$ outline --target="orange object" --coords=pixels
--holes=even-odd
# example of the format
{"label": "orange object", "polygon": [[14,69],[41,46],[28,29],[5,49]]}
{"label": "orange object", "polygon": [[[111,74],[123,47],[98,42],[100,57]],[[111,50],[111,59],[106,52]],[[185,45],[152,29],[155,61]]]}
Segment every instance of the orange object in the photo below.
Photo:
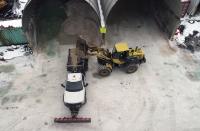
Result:
{"label": "orange object", "polygon": [[4,0],[0,0],[0,9],[1,9],[7,5],[7,2]]}

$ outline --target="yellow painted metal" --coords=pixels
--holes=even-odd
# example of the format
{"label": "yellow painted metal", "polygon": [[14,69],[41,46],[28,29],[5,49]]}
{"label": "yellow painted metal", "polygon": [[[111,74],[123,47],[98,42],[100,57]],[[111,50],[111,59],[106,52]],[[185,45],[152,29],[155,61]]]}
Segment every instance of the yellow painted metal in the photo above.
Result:
{"label": "yellow painted metal", "polygon": [[115,48],[117,52],[121,52],[128,51],[129,50],[128,45],[127,43],[117,43],[116,45],[115,43]]}
{"label": "yellow painted metal", "polygon": [[134,56],[139,58],[143,58],[144,56],[144,51],[143,50],[139,48],[140,49],[135,48],[137,49],[130,49],[129,52],[129,56]]}
{"label": "yellow painted metal", "polygon": [[108,63],[106,63],[106,67],[110,69],[112,72],[112,65]]}
{"label": "yellow painted metal", "polygon": [[113,63],[120,65],[125,63],[125,62],[118,59],[112,59]]}
{"label": "yellow painted metal", "polygon": [[105,34],[107,33],[107,31],[106,27],[100,27],[100,33]]}

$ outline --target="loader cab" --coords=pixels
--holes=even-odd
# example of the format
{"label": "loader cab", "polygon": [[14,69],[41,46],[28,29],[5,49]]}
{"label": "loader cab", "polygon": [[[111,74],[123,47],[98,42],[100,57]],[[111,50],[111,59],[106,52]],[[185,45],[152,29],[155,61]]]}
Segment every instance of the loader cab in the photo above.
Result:
{"label": "loader cab", "polygon": [[144,51],[140,48],[136,47],[135,49],[130,48],[130,50],[128,52],[128,56],[133,57],[139,57],[140,59],[146,56],[144,56]]}
{"label": "loader cab", "polygon": [[112,51],[112,59],[115,64],[119,64],[120,65],[125,63],[125,61],[124,61],[127,56],[129,50],[128,45],[127,43],[119,43],[115,44],[115,45]]}

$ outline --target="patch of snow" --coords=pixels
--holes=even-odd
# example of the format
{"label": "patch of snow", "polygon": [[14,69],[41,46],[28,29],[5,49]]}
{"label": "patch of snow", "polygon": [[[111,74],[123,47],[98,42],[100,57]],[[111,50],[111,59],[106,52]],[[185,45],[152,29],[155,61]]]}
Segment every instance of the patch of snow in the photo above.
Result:
{"label": "patch of snow", "polygon": [[[199,31],[200,33],[200,22],[196,22],[200,20],[200,15],[195,17],[189,18],[188,16],[185,18],[184,19],[181,23],[181,25],[185,25],[185,29],[183,33],[184,36],[188,36],[188,35],[193,33],[193,31]],[[188,22],[190,21],[194,21],[194,23],[192,24]]]}
{"label": "patch of snow", "polygon": [[22,13],[28,1],[29,0],[19,0],[16,2],[14,2],[13,9],[13,14],[20,16],[22,16]]}
{"label": "patch of snow", "polygon": [[[197,31],[200,32],[200,16],[199,14],[198,16],[196,16],[189,18],[189,16],[187,16],[180,20],[182,21],[180,25],[184,25],[185,26],[185,30],[184,28],[183,34],[178,33],[175,37],[175,40],[180,44],[184,44],[185,40],[185,37],[189,36],[189,34],[193,34],[193,31]],[[199,34],[196,36],[200,35],[200,33]],[[190,23],[191,22],[193,23]]]}
{"label": "patch of snow", "polygon": [[199,59],[200,61],[200,52],[195,52],[193,57],[194,59],[195,60],[200,62]]}
{"label": "patch of snow", "polygon": [[26,51],[25,47],[28,45],[13,45],[11,46],[6,46],[0,47],[0,60],[8,60],[18,57],[26,55],[27,52],[30,52],[28,51]]}
{"label": "patch of snow", "polygon": [[0,27],[5,27],[3,28],[12,27],[22,27],[22,19],[15,19],[17,20],[12,20],[0,21]]}

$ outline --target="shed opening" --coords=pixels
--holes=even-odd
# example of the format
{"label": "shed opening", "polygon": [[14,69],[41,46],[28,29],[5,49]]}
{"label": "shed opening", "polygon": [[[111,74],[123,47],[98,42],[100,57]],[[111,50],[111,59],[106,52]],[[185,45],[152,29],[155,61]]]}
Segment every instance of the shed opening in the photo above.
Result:
{"label": "shed opening", "polygon": [[140,27],[144,24],[147,26],[152,26],[153,21],[162,30],[169,39],[174,35],[176,29],[180,22],[181,8],[181,4],[180,0],[134,0],[136,1],[130,0],[118,0],[113,7],[110,12],[107,18],[107,22],[108,26],[115,24],[118,25],[124,22],[128,23],[126,25],[128,29],[129,25],[131,27],[135,25],[136,27]]}

